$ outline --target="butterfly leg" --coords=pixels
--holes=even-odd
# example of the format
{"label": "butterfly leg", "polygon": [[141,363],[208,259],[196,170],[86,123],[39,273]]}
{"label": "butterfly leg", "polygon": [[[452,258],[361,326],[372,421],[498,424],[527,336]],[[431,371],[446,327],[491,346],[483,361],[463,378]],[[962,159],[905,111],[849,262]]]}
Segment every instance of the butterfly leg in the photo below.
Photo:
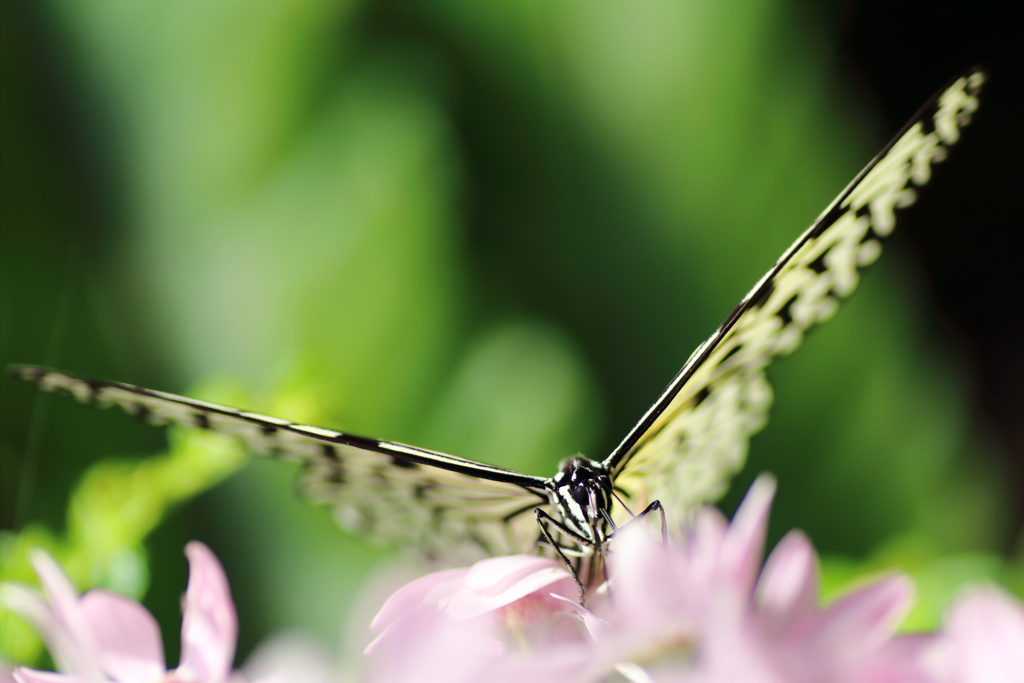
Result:
{"label": "butterfly leg", "polygon": [[656,510],[660,513],[660,527],[663,546],[667,546],[667,521],[665,511],[660,501],[656,500],[643,510],[638,517],[642,519]]}
{"label": "butterfly leg", "polygon": [[[572,538],[581,545],[595,547],[594,542],[571,529],[558,520],[539,508],[535,508],[535,512],[537,516],[539,525],[542,516],[546,521],[543,523],[548,523],[553,525],[561,532]],[[570,550],[564,546],[559,545],[564,550]]]}
{"label": "butterfly leg", "polygon": [[661,534],[663,545],[667,545],[667,521],[665,512],[661,502],[656,500],[627,523],[622,526],[615,529],[612,535],[613,536],[636,522],[644,519],[656,510],[660,513],[661,523]]}
{"label": "butterfly leg", "polygon": [[571,574],[577,587],[580,605],[585,607],[585,591],[576,568],[564,553],[560,544],[556,543],[549,529],[548,524],[554,525],[562,532],[574,537],[582,543],[589,543],[589,541],[576,534],[546,513],[543,509],[537,508],[535,512],[536,518],[542,534],[546,540],[555,550]]}

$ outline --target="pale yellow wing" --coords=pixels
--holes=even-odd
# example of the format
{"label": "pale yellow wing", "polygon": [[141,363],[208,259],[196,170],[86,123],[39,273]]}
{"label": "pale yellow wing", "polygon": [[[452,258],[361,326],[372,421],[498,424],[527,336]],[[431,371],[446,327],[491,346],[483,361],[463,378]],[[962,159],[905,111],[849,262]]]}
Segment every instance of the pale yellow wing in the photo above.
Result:
{"label": "pale yellow wing", "polygon": [[717,498],[724,492],[730,479],[744,464],[750,437],[764,426],[773,395],[763,370],[775,358],[789,354],[801,343],[805,330],[830,318],[838,309],[839,300],[852,294],[859,282],[859,270],[879,258],[882,241],[894,231],[897,210],[915,202],[915,189],[929,182],[932,164],[943,160],[978,106],[977,96],[985,74],[977,70],[959,78],[929,101],[800,237],[752,289],[717,330],[693,354],[656,403],[604,463],[612,470],[616,487],[632,507],[639,508],[656,499],[677,512]]}

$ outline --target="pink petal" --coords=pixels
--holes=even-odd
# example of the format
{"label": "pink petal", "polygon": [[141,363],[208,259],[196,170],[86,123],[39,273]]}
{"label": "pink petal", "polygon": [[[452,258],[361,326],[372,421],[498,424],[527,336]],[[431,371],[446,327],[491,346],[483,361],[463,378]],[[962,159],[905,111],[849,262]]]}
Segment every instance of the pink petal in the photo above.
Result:
{"label": "pink petal", "polygon": [[92,683],[98,679],[94,678],[35,670],[24,667],[19,667],[13,671],[14,680],[20,683]]}
{"label": "pink petal", "polygon": [[[662,547],[661,541],[652,539],[647,530],[635,525],[620,532],[616,537],[612,547],[613,553],[610,557],[612,582],[611,589],[617,619],[622,629],[626,630],[660,622],[682,609],[677,573],[685,572],[685,561],[685,553],[676,550],[678,562],[673,564],[672,551]],[[659,590],[652,591],[650,586],[658,586]]]}
{"label": "pink petal", "polygon": [[404,614],[427,604],[429,596],[431,603],[449,599],[462,585],[469,568],[458,568],[432,573],[406,584],[391,595],[371,622],[370,627],[374,632],[382,632]]}
{"label": "pink petal", "polygon": [[688,630],[706,608],[711,592],[712,581],[716,577],[722,543],[728,528],[727,522],[718,510],[708,507],[699,511],[685,543],[681,545],[673,539],[665,549],[660,538],[653,538],[646,530],[639,527],[625,529],[617,536],[612,548],[612,593],[616,612],[615,631],[631,634],[630,638],[641,640],[665,630]]}
{"label": "pink petal", "polygon": [[77,619],[77,604],[78,596],[77,591],[55,560],[45,551],[39,548],[34,548],[30,553],[30,562],[38,575],[52,610],[59,619],[69,622]]}
{"label": "pink petal", "polygon": [[26,621],[40,634],[44,641],[50,643],[54,637],[54,632],[61,627],[57,622],[47,602],[39,591],[26,585],[14,582],[3,582],[0,586],[0,605],[19,616]]}
{"label": "pink petal", "polygon": [[338,683],[332,656],[314,637],[295,632],[286,631],[260,643],[255,652],[249,656],[244,666],[244,679],[240,678],[239,683],[246,681],[250,683]]}
{"label": "pink petal", "polygon": [[571,575],[556,561],[542,557],[520,555],[516,556],[493,558],[476,563],[466,576],[463,588],[456,593],[446,605],[447,614],[456,621],[462,621],[500,608],[554,583],[570,579]]}
{"label": "pink petal", "polygon": [[778,544],[767,559],[756,588],[757,602],[766,614],[783,623],[790,624],[801,613],[807,613],[815,607],[818,591],[818,575],[815,552],[811,543],[802,532],[794,530],[788,533]]}
{"label": "pink petal", "polygon": [[929,673],[924,664],[929,650],[934,646],[935,638],[933,634],[900,635],[889,640],[876,652],[858,663],[856,672],[848,678],[859,683],[937,683],[936,679]]}
{"label": "pink petal", "polygon": [[914,598],[914,588],[910,579],[902,575],[893,575],[874,582],[840,598],[825,610],[822,621],[814,638],[816,649],[832,653],[842,653],[845,661],[853,660],[881,646],[892,634],[912,605]]}
{"label": "pink petal", "polygon": [[769,515],[776,488],[775,478],[768,475],[760,475],[751,486],[735,515],[725,537],[721,552],[719,571],[724,578],[748,593],[752,590],[760,568]]}
{"label": "pink petal", "polygon": [[681,585],[704,592],[708,590],[713,580],[717,576],[722,548],[729,526],[728,521],[717,508],[708,506],[699,511],[691,533],[689,534],[682,559],[676,551],[677,582]]}
{"label": "pink petal", "polygon": [[185,548],[190,568],[189,580],[184,601],[184,612],[182,628],[182,658],[177,673],[179,678],[214,683],[226,680],[231,670],[237,635],[237,619],[226,576],[220,564],[210,549],[200,542],[192,541]]}
{"label": "pink petal", "polygon": [[161,635],[155,619],[142,605],[123,596],[97,588],[86,593],[80,601],[82,613],[92,629],[97,649],[97,657],[104,672],[115,679],[123,681],[158,681],[166,671]]}
{"label": "pink petal", "polygon": [[80,611],[76,590],[59,566],[45,550],[36,547],[30,553],[30,560],[42,584],[46,600],[33,590],[13,584],[4,585],[3,599],[10,609],[21,615],[36,627],[45,642],[50,653],[60,669],[69,673],[95,678],[101,676],[90,631]]}
{"label": "pink petal", "polygon": [[478,562],[472,566],[465,580],[465,588],[484,594],[497,594],[506,590],[528,575],[541,570],[552,568],[561,568],[561,564],[552,559],[529,555],[514,555],[516,556],[496,557]]}
{"label": "pink petal", "polygon": [[954,683],[1024,683],[1024,608],[1006,593],[996,587],[983,587],[975,590],[956,601],[948,611],[945,620],[945,647],[949,648],[948,658]]}
{"label": "pink petal", "polygon": [[597,641],[601,640],[607,633],[608,627],[608,623],[597,616],[579,604],[576,600],[552,593],[551,597],[568,605],[580,618],[583,622],[592,640]]}
{"label": "pink petal", "polygon": [[486,673],[500,669],[504,661],[505,649],[501,642],[491,637],[488,627],[478,621],[454,622],[435,606],[421,606],[404,613],[396,620],[367,648],[363,680],[385,683],[472,683],[488,679]]}

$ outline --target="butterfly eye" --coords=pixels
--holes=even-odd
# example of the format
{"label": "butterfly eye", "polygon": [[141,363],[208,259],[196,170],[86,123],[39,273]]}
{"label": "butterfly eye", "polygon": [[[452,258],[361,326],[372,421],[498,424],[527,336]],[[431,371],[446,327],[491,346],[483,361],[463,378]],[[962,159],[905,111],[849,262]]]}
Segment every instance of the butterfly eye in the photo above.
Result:
{"label": "butterfly eye", "polygon": [[588,503],[589,499],[587,488],[582,482],[573,488],[572,494],[573,498],[580,506],[584,506]]}

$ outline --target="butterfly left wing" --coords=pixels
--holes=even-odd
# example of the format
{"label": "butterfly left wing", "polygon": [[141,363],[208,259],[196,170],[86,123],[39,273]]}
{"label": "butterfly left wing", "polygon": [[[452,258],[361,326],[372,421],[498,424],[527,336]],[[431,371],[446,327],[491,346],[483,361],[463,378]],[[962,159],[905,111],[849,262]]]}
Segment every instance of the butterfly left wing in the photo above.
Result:
{"label": "butterfly left wing", "polygon": [[115,405],[149,424],[205,429],[238,437],[254,452],[301,464],[299,488],[310,501],[333,506],[339,523],[354,532],[376,538],[413,545],[431,556],[460,557],[488,556],[528,552],[536,546],[537,530],[532,509],[548,505],[544,479],[404,444],[361,437],[116,382],[101,380],[35,366],[12,366],[7,369],[13,376],[34,384],[44,391],[69,394],[81,402],[101,407]]}
{"label": "butterfly left wing", "polygon": [[773,395],[763,370],[773,359],[789,354],[800,344],[805,330],[832,317],[841,298],[851,295],[858,283],[860,270],[878,258],[882,241],[895,229],[895,209],[908,206],[917,199],[913,186],[923,186],[930,180],[932,163],[942,161],[979,104],[976,97],[985,74],[977,70],[955,80],[925,105],[758,282],[710,338],[699,346],[663,394],[604,464],[610,469],[620,495],[638,509],[658,498],[670,510],[683,510],[719,497],[724,491],[730,477],[744,465],[749,437],[764,426]]}

